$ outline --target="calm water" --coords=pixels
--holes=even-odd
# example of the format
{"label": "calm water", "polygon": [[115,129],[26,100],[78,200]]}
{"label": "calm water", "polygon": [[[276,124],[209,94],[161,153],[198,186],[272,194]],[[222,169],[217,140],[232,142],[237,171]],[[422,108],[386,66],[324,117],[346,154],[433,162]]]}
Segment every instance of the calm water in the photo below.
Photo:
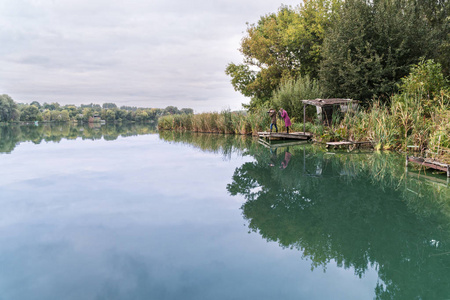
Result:
{"label": "calm water", "polygon": [[43,126],[0,127],[0,300],[61,299],[450,299],[450,190],[447,177],[404,169],[404,158],[399,155],[357,152],[328,152],[308,144],[296,146],[265,148],[252,138],[216,135],[157,133],[152,128],[131,126],[72,127],[66,126]]}

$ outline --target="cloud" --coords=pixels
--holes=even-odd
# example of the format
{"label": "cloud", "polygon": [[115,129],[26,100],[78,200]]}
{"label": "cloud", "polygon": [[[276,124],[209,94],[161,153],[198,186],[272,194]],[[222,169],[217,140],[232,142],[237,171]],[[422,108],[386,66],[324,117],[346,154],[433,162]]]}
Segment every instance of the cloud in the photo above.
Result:
{"label": "cloud", "polygon": [[246,22],[254,23],[264,14],[276,11],[280,5],[272,1],[242,0],[221,1],[198,0],[188,1],[174,0],[132,1],[74,0],[59,1],[49,0],[4,0],[0,5],[0,60],[2,67],[0,71],[0,93],[7,93],[18,102],[56,102],[67,104],[114,102],[120,105],[132,105],[150,107],[164,107],[171,105],[182,107],[192,107],[196,111],[215,111],[225,108],[240,109],[241,103],[249,101],[233,90],[228,77],[223,73],[228,62],[242,62],[238,48],[246,27]]}

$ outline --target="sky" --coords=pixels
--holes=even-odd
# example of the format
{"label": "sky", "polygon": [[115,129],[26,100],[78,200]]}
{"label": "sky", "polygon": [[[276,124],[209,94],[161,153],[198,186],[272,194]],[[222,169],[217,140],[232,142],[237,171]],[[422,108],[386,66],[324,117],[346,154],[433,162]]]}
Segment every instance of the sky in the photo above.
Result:
{"label": "sky", "polygon": [[240,42],[246,33],[247,23],[254,24],[264,15],[275,12],[283,5],[298,6],[302,0],[189,0],[0,0],[0,94],[7,94],[17,102],[29,104],[33,101],[76,105],[93,103],[100,104],[107,102],[130,106],[160,108],[175,106],[179,108],[193,108],[195,113],[219,111],[226,109],[237,110],[242,109],[242,104],[250,100],[234,90],[224,70],[229,62],[242,63],[243,57],[239,51]]}

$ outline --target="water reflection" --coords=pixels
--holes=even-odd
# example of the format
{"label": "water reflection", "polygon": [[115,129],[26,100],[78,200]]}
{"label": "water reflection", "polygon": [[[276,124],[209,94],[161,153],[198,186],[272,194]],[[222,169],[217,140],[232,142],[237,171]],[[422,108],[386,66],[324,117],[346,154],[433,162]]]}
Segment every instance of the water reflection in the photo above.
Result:
{"label": "water reflection", "polygon": [[159,135],[161,139],[168,142],[188,144],[204,151],[222,154],[224,159],[230,160],[232,154],[244,155],[250,155],[257,145],[250,139],[246,136],[238,135],[225,135],[182,132],[164,131],[160,131]]}
{"label": "water reflection", "polygon": [[66,123],[60,124],[52,124],[26,125],[16,125],[0,126],[0,153],[10,153],[14,150],[16,146],[22,142],[32,142],[39,145],[42,141],[49,142],[59,142],[64,139],[74,139],[78,138],[94,140],[102,139],[107,140],[115,140],[120,136],[124,137],[129,136],[133,136],[145,134],[156,133],[156,127],[152,125],[124,124],[109,124],[105,125],[95,124],[87,124],[81,125]]}
{"label": "water reflection", "polygon": [[256,161],[246,163],[237,168],[227,189],[233,195],[242,194],[247,200],[242,207],[243,216],[248,221],[250,229],[269,241],[277,241],[281,247],[295,248],[302,252],[304,257],[311,260],[313,269],[320,266],[325,270],[328,263],[335,260],[343,268],[353,268],[356,275],[361,276],[371,267],[378,269],[379,281],[375,291],[377,299],[445,299],[450,293],[450,189],[444,184],[427,183],[414,173],[405,177],[404,160],[400,155],[373,153],[328,153],[308,145],[270,149],[261,148],[252,153]]}
{"label": "water reflection", "polygon": [[[298,249],[299,256],[312,261],[312,267],[326,270],[330,262],[336,262],[341,267],[354,270],[356,276],[362,276],[375,267],[379,278],[375,291],[377,299],[446,299],[450,293],[450,191],[448,181],[442,178],[425,177],[412,170],[405,172],[403,156],[386,153],[329,153],[311,144],[267,149],[248,137],[230,135],[186,134],[160,131],[159,138],[167,142],[187,144],[203,151],[218,153],[228,160],[234,154],[251,157],[251,161],[236,168],[227,188],[229,195],[242,195],[246,200],[240,209],[250,229],[269,241],[274,241],[284,248]],[[206,168],[195,175],[192,170],[206,159],[198,156],[192,168],[183,168],[189,174],[181,177],[179,167],[183,162],[194,159],[191,153],[180,156],[179,149],[171,153],[168,147],[158,150],[172,155],[169,168],[164,157],[156,151],[150,155],[144,152],[157,143],[144,145],[127,155],[123,154],[128,145],[121,149],[109,148],[105,152],[112,156],[102,164],[106,171],[84,176],[90,168],[84,167],[77,176],[71,174],[55,185],[62,190],[55,199],[63,198],[78,209],[98,207],[99,212],[90,213],[94,225],[100,219],[100,228],[94,239],[103,234],[103,224],[115,219],[134,218],[133,210],[142,211],[123,199],[147,199],[150,195],[158,201],[142,201],[147,209],[145,215],[137,214],[142,223],[162,219],[151,234],[170,237],[170,248],[161,248],[151,245],[149,253],[155,256],[154,260],[164,269],[163,254],[156,255],[154,249],[160,249],[161,253],[169,252],[171,257],[177,257],[169,249],[186,249],[190,244],[189,259],[179,258],[180,265],[189,264],[193,255],[200,252],[198,262],[228,246],[224,252],[236,251],[236,257],[240,257],[242,249],[232,244],[236,240],[233,236],[217,246],[217,251],[199,252],[192,240],[203,236],[196,230],[190,230],[188,236],[173,234],[186,226],[185,222],[175,229],[161,230],[166,221],[163,212],[171,212],[166,205],[180,210],[178,214],[188,218],[196,215],[185,211],[203,211],[202,219],[216,211],[211,219],[217,220],[223,217],[225,208],[217,209],[217,205],[226,201],[210,202],[218,194],[215,189],[201,195],[208,201],[203,202],[194,197],[178,202],[178,194],[168,198],[162,196],[174,191],[173,186],[185,183],[179,190],[184,194],[201,194],[196,187],[204,182],[190,180],[204,173],[212,183],[215,173],[208,173]],[[154,128],[134,125],[107,125],[99,128],[58,125],[54,126],[24,126],[0,127],[0,153],[11,152],[20,142],[29,141],[38,144],[44,141],[58,142],[64,139],[98,139],[113,140],[123,136],[153,133]],[[143,229],[140,223],[136,227],[116,226],[112,223],[114,233],[120,227],[127,245],[132,240],[132,249],[142,248],[142,239],[136,232]],[[208,233],[207,240],[227,235],[211,221],[201,224]],[[39,235],[32,231],[17,229],[11,233],[12,239],[24,232],[27,240]],[[30,194],[43,195],[53,191],[36,183]],[[121,162],[121,168],[109,168],[120,155],[134,159]],[[138,260],[130,260],[130,269],[137,272],[144,263]],[[204,277],[210,279],[210,274],[223,273],[223,268],[211,267]],[[114,210],[115,205],[118,212],[115,218],[103,214],[106,208]],[[74,214],[74,223],[84,228],[86,221]],[[61,228],[53,225],[36,228],[45,232]],[[111,297],[118,292],[109,287],[104,297]],[[93,181],[105,189],[88,190],[84,187],[94,187]],[[129,168],[128,165],[141,167],[145,160],[146,170],[137,172],[138,167]],[[258,264],[258,260],[242,269],[249,270]],[[86,166],[90,166],[92,160],[80,157]],[[140,281],[144,290],[150,289],[147,281]],[[11,203],[21,204],[20,198],[12,198]],[[151,278],[161,279],[161,273],[154,273]],[[44,217],[61,215],[60,210]],[[123,260],[123,268],[128,270],[127,260]],[[16,194],[14,187],[6,196]],[[210,168],[217,174],[217,164]],[[75,227],[74,232],[85,238],[86,233],[79,234]],[[104,154],[96,150],[97,159]],[[108,204],[97,206],[99,200]],[[92,277],[102,277],[94,271]],[[83,265],[90,266],[89,261],[83,261]],[[66,169],[73,169],[75,165],[69,165]],[[246,262],[239,262],[235,264],[241,266]],[[111,248],[117,246],[111,241]],[[73,261],[69,254],[67,261]],[[222,184],[217,189],[224,190]],[[30,203],[40,202],[33,199]]]}

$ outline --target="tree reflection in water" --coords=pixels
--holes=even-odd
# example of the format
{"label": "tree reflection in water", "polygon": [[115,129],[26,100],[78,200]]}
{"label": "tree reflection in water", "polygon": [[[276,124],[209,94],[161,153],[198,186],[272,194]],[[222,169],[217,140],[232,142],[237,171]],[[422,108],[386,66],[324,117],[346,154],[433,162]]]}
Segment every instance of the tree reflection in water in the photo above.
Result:
{"label": "tree reflection in water", "polygon": [[[405,178],[404,158],[395,154],[367,153],[328,153],[308,145],[270,150],[261,147],[253,152],[254,161],[246,163],[236,170],[227,188],[231,195],[242,194],[246,200],[241,209],[250,229],[269,241],[277,241],[281,247],[297,249],[303,253],[303,257],[311,259],[313,268],[320,266],[325,268],[332,259],[341,267],[354,269],[356,275],[361,276],[372,266],[377,269],[380,280],[376,288],[377,299],[444,299],[450,295],[450,189],[445,184],[441,185],[418,180],[416,173]],[[285,168],[271,167],[286,161],[286,153],[290,154],[289,165]]]}
{"label": "tree reflection in water", "polygon": [[59,142],[64,139],[76,139],[78,138],[94,140],[100,139],[109,140],[114,140],[121,136],[133,136],[145,134],[156,133],[156,127],[152,125],[124,124],[114,124],[100,125],[99,123],[79,125],[67,123],[44,123],[37,126],[33,125],[7,125],[0,126],[0,153],[10,153],[14,150],[16,146],[23,142],[32,142],[39,145],[42,141],[49,142]]}
{"label": "tree reflection in water", "polygon": [[[424,181],[415,172],[406,177],[403,157],[397,154],[381,153],[355,153],[337,152],[333,154],[311,145],[292,146],[269,150],[247,137],[231,135],[189,134],[170,132],[160,132],[159,137],[167,142],[188,143],[203,150],[222,154],[226,160],[233,154],[251,156],[253,160],[236,169],[227,189],[231,195],[241,194],[246,200],[241,209],[250,229],[269,241],[276,241],[282,247],[298,249],[303,257],[311,260],[313,268],[320,267],[324,269],[330,261],[336,261],[341,267],[354,269],[356,275],[361,276],[371,267],[376,268],[380,280],[375,291],[377,299],[447,299],[450,294],[450,211],[450,190],[448,181],[442,180]],[[29,141],[37,144],[44,140],[58,142],[63,139],[98,139],[113,140],[120,136],[130,136],[157,132],[154,127],[133,125],[108,125],[99,127],[60,125],[0,126],[0,153],[10,153],[20,142]]]}

